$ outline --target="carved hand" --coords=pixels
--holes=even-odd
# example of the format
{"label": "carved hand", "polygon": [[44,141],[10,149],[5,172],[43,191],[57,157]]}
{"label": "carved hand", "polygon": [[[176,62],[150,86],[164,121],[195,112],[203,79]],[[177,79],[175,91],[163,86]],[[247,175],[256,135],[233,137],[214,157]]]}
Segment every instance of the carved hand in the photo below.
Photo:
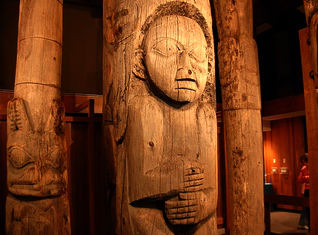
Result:
{"label": "carved hand", "polygon": [[209,202],[205,192],[207,190],[203,190],[204,186],[204,172],[202,168],[196,167],[190,167],[185,170],[184,174],[183,191],[176,197],[170,199],[165,202],[165,213],[167,218],[171,224],[176,225],[182,225],[197,224],[209,215],[208,210],[209,212]]}
{"label": "carved hand", "polygon": [[211,200],[203,190],[202,191],[181,193],[177,197],[170,199],[165,202],[165,213],[167,218],[171,224],[176,225],[185,225],[196,224],[200,222],[211,214]]}

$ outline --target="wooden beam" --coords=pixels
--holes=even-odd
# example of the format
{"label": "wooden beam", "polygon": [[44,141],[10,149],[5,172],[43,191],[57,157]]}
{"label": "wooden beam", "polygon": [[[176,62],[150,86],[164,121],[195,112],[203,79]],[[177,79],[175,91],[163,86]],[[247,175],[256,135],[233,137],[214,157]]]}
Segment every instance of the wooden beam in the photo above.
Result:
{"label": "wooden beam", "polygon": [[279,119],[293,118],[298,117],[305,116],[305,110],[301,111],[299,111],[287,113],[280,114],[268,116],[264,116],[262,119],[266,121],[281,120]]}
{"label": "wooden beam", "polygon": [[262,105],[262,117],[266,119],[267,119],[267,117],[283,115],[292,114],[300,114],[305,111],[305,104],[304,97],[303,95],[299,95],[297,96],[293,96],[281,98],[264,102]]}
{"label": "wooden beam", "polygon": [[313,69],[311,53],[310,49],[310,45],[308,45],[309,34],[309,30],[306,28],[299,31],[301,54],[302,67],[303,75],[304,91],[306,114],[307,137],[309,160],[310,182],[310,206],[311,234],[318,234],[318,205],[317,201],[318,195],[318,174],[317,170],[318,164],[318,109],[317,96],[315,84],[314,80],[310,77],[310,73]]}

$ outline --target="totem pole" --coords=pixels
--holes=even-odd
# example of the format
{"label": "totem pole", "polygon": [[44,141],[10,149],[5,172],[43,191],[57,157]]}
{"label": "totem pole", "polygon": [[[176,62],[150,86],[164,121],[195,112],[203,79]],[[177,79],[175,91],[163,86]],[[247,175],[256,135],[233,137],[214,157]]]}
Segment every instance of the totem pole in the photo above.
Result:
{"label": "totem pole", "polygon": [[214,5],[216,13],[217,25],[219,39],[218,48],[218,53],[220,77],[225,133],[225,141],[228,171],[228,182],[227,191],[228,195],[229,221],[229,227],[231,235],[240,235],[245,234],[258,235],[264,233],[263,170],[263,150],[261,117],[260,110],[261,106],[260,97],[260,88],[258,64],[257,46],[253,38],[253,31],[252,0],[214,0]]}
{"label": "totem pole", "polygon": [[107,135],[111,135],[113,144],[116,192],[114,198],[116,206],[116,234],[216,234],[217,174],[217,155],[216,142],[217,134],[214,65],[214,57],[211,10],[208,0],[173,1],[161,0],[142,0],[108,1],[104,0],[104,41],[104,89],[105,105],[104,116]]}
{"label": "totem pole", "polygon": [[[318,0],[304,0],[304,6],[308,28],[309,29],[307,41],[309,45],[311,56],[311,60],[309,63],[313,69],[310,73],[309,77],[307,70],[305,75],[304,72],[306,67],[308,66],[303,64],[303,74],[304,94],[306,114],[307,138],[308,146],[310,181],[310,218],[311,222],[310,225],[312,234],[318,234],[318,226],[317,222],[318,216],[318,206],[316,199],[318,196],[318,175],[316,170],[318,166],[318,34],[317,36],[318,28]],[[307,55],[302,54],[302,63]]]}
{"label": "totem pole", "polygon": [[62,48],[62,18],[63,0],[21,0],[18,37],[18,49],[14,95],[14,99],[8,103],[7,130],[8,139],[7,144],[7,183],[9,192],[6,202],[6,233],[15,235],[26,234],[32,235],[43,234],[57,235],[64,234],[70,234],[70,227],[69,206],[66,191],[67,177],[65,144],[63,122],[64,110],[61,101],[60,83]]}

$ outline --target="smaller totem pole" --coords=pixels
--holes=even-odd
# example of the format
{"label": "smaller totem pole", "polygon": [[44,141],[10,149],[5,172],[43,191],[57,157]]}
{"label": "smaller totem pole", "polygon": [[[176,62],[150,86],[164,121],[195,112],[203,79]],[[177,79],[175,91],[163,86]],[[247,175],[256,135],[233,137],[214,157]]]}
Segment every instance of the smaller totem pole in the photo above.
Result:
{"label": "smaller totem pole", "polygon": [[70,234],[70,225],[69,208],[66,190],[67,179],[66,162],[66,149],[64,135],[63,121],[64,110],[60,100],[60,80],[62,45],[62,0],[20,0],[20,12],[18,42],[18,49],[14,95],[14,99],[8,103],[7,132],[8,137],[7,144],[7,183],[9,192],[6,202],[6,228],[7,234],[20,235],[34,235],[47,234],[51,235]]}

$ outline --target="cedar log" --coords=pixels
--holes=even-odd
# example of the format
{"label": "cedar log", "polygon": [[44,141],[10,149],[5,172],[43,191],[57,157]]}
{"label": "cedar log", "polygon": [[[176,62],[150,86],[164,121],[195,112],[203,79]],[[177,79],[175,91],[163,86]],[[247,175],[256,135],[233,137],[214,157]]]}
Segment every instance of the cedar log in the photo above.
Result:
{"label": "cedar log", "polygon": [[252,4],[252,0],[214,0],[214,5],[216,13],[217,28],[219,37],[218,50],[219,65],[225,132],[225,141],[228,171],[227,199],[229,229],[230,235],[260,235],[264,233],[264,196],[263,192],[264,184],[262,128],[260,111],[261,107],[257,46],[253,38]]}

